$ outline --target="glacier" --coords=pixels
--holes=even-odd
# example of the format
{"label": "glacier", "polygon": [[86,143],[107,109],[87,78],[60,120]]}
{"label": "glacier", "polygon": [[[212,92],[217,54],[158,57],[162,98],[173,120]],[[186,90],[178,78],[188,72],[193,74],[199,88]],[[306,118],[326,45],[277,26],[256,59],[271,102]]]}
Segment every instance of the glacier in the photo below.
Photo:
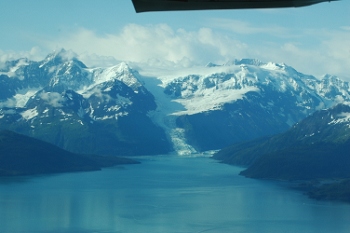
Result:
{"label": "glacier", "polygon": [[[109,132],[126,148],[129,142],[134,141],[146,147],[147,134],[159,127],[164,131],[166,139],[161,137],[153,142],[168,141],[172,146],[172,150],[179,155],[190,155],[209,150],[219,149],[232,143],[281,132],[317,110],[330,107],[350,100],[350,90],[348,82],[327,74],[320,79],[310,75],[306,75],[283,63],[264,62],[253,59],[233,60],[224,64],[216,64],[210,63],[206,66],[181,67],[163,64],[159,66],[142,63],[122,62],[110,67],[87,67],[70,51],[61,50],[48,55],[43,61],[35,62],[24,59],[7,62],[5,68],[0,69],[0,87],[3,91],[0,95],[0,128],[9,128],[22,130],[32,136],[44,134],[40,129],[40,125],[54,125],[59,128],[55,143],[64,147],[71,143],[62,144],[70,127],[86,132],[97,130],[103,136],[104,131],[96,128],[100,123],[102,128],[112,125],[115,132]],[[29,131],[20,129],[20,124],[28,125]],[[149,124],[148,119],[153,122],[153,126],[141,124]],[[91,140],[91,134],[86,140]]]}

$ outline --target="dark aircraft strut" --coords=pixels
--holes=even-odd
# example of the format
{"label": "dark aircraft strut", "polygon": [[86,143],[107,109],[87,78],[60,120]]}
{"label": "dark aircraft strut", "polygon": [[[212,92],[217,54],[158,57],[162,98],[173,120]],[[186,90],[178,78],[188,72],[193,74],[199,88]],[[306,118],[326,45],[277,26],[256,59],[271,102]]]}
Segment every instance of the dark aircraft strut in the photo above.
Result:
{"label": "dark aircraft strut", "polygon": [[136,12],[161,11],[171,11],[194,10],[233,9],[265,8],[299,7],[307,6],[323,2],[339,1],[337,0],[132,0],[135,8]]}

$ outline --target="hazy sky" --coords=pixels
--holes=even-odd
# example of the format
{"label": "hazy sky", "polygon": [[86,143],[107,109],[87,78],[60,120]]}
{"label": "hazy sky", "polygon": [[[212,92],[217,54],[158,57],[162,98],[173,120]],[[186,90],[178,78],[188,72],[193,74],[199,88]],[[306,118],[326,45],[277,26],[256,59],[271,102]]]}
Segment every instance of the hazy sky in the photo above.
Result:
{"label": "hazy sky", "polygon": [[28,57],[32,59],[41,59],[50,52],[62,48],[74,51],[89,66],[108,66],[120,61],[164,63],[169,61],[178,65],[201,65],[210,62],[222,63],[232,59],[253,58],[264,61],[283,62],[304,73],[319,76],[328,73],[350,80],[350,0],[342,0],[338,2],[324,3],[302,8],[255,10],[227,10],[205,11],[171,12],[135,13],[131,0],[27,0],[0,0],[0,61],[22,57]]}

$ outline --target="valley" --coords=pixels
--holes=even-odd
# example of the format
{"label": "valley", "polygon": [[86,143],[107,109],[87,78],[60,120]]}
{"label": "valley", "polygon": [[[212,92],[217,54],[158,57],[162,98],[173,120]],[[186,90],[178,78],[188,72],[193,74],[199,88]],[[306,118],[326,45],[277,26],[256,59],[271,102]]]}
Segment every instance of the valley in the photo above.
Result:
{"label": "valley", "polygon": [[[350,89],[348,82],[327,74],[320,79],[313,76],[304,74],[283,63],[263,62],[252,59],[233,60],[224,64],[216,64],[210,63],[206,66],[190,67],[153,66],[148,64],[122,62],[110,67],[89,67],[72,55],[72,51],[61,50],[49,54],[43,61],[31,61],[25,58],[7,62],[0,70],[0,89],[4,90],[0,95],[0,130],[8,130],[44,141],[73,154],[94,154],[102,156],[120,156],[124,157],[166,154],[176,154],[182,156],[190,156],[209,151],[220,151],[212,157],[225,163],[248,167],[240,174],[252,178],[297,181],[310,181],[328,179],[350,179],[348,150],[350,141],[349,114]],[[312,196],[321,196],[320,191],[314,190]]]}
{"label": "valley", "polygon": [[0,93],[0,129],[7,129],[48,142],[72,152],[127,156],[160,154],[173,152],[183,155],[220,149],[236,143],[281,133],[317,110],[324,109],[349,100],[350,94],[348,83],[334,76],[327,75],[320,79],[300,73],[288,65],[249,59],[234,60],[222,65],[210,63],[204,67],[155,67],[145,64],[128,64],[124,62],[111,67],[101,68],[89,68],[72,55],[72,51],[62,50],[49,54],[43,61],[30,61],[25,58],[7,62],[5,67],[0,70],[0,88],[7,91]]}

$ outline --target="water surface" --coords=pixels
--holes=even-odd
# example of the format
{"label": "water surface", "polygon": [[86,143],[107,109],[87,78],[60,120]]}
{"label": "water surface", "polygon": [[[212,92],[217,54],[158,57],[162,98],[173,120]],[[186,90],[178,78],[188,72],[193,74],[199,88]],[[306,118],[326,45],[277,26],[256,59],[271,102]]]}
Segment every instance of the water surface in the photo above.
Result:
{"label": "water surface", "polygon": [[172,232],[176,233],[201,232],[288,233],[309,233],[350,232],[350,205],[341,203],[324,202],[312,200],[300,193],[273,182],[248,179],[238,175],[241,168],[218,163],[210,158],[187,158],[171,156],[159,156],[141,158],[142,164],[111,168],[93,172],[74,173],[32,177],[2,178],[0,182],[0,232],[80,232],[84,233],[97,232]]}

